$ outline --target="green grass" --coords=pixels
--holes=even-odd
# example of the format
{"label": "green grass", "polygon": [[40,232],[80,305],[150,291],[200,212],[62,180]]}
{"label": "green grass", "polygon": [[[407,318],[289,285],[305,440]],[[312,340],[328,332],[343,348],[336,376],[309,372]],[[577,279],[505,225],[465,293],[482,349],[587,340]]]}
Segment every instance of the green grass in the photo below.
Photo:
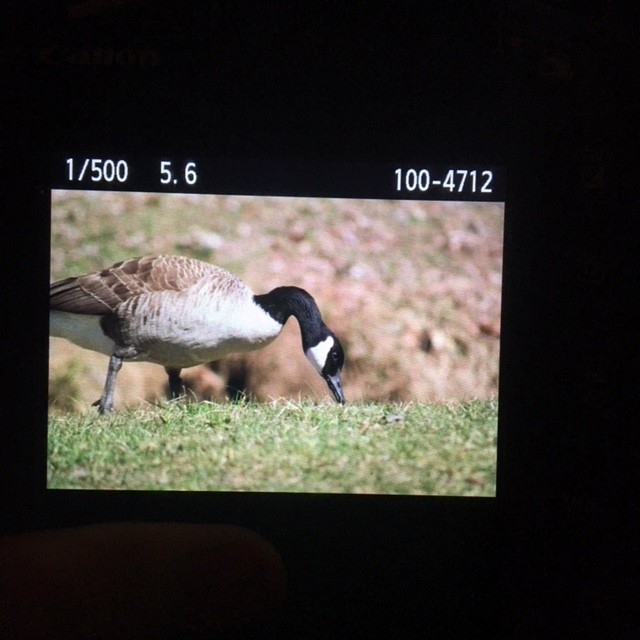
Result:
{"label": "green grass", "polygon": [[495,494],[497,401],[477,401],[465,403],[439,404],[315,404],[311,402],[265,403],[246,402],[222,404],[177,402],[121,412],[105,418],[91,413],[50,415],[48,443],[48,484],[49,488],[94,489],[299,492],[491,496]]}

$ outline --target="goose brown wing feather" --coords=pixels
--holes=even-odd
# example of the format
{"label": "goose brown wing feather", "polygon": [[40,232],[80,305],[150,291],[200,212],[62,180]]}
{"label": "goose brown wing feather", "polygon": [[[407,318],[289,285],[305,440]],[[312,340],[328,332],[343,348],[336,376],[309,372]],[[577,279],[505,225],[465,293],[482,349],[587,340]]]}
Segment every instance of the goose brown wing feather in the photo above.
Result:
{"label": "goose brown wing feather", "polygon": [[171,290],[178,291],[185,289],[197,283],[205,276],[219,275],[222,270],[212,265],[180,256],[144,256],[119,262],[104,270],[81,276],[68,278],[50,284],[50,309],[90,315],[101,315],[114,312],[120,304],[140,294]]}
{"label": "goose brown wing feather", "polygon": [[112,311],[107,301],[95,297],[83,287],[81,282],[82,278],[72,277],[50,284],[50,310],[61,311],[91,315],[101,315],[106,314]]}

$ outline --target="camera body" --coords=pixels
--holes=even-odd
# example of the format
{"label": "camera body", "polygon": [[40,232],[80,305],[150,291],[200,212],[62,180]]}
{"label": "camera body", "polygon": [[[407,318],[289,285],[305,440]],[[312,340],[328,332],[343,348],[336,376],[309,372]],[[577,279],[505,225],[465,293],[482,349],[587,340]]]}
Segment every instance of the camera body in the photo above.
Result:
{"label": "camera body", "polygon": [[[551,67],[501,22],[501,36],[476,21],[481,10],[431,20],[390,20],[391,36],[403,25],[410,30],[403,47],[381,47],[382,16],[337,16],[345,54],[331,46],[335,36],[316,7],[303,12],[261,10],[258,23],[249,11],[219,3],[202,16],[196,10],[172,8],[140,30],[69,9],[60,38],[44,28],[20,50],[14,69],[17,90],[10,95],[12,137],[4,157],[6,203],[6,363],[11,363],[2,460],[5,530],[57,527],[109,520],[235,522],[261,531],[288,557],[295,579],[318,581],[309,602],[317,597],[345,614],[363,602],[381,601],[388,589],[419,593],[436,629],[494,629],[505,584],[527,575],[528,558],[545,554],[532,532],[546,529],[567,504],[556,493],[563,464],[551,452],[569,450],[573,437],[560,429],[604,382],[597,357],[583,347],[591,330],[575,323],[606,278],[605,245],[592,242],[605,187],[606,146],[588,117],[567,118],[572,77],[561,55]],[[68,352],[49,341],[46,288],[52,281],[99,272],[135,255],[176,253],[226,268],[260,295],[282,284],[307,289],[344,348],[344,407],[333,402],[321,377],[306,360],[295,321],[263,351],[231,356],[185,377],[191,402],[163,400],[166,383],[161,365],[124,362],[116,384],[116,407],[110,418],[89,407],[102,388],[109,357]],[[404,621],[424,606],[408,598],[399,615]],[[128,467],[133,448],[144,458],[144,474]],[[466,601],[468,617],[456,620],[454,602]],[[159,36],[173,18],[168,45]],[[140,366],[141,378],[126,376]]]}

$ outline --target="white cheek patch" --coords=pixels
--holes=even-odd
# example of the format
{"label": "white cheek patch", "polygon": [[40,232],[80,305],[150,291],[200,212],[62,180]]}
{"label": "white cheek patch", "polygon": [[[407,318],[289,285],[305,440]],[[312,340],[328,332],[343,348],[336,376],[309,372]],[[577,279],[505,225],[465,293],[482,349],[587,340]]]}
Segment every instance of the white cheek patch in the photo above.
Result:
{"label": "white cheek patch", "polygon": [[308,349],[305,354],[318,373],[322,373],[324,367],[329,353],[334,345],[334,340],[332,336],[328,336],[327,338],[313,347]]}

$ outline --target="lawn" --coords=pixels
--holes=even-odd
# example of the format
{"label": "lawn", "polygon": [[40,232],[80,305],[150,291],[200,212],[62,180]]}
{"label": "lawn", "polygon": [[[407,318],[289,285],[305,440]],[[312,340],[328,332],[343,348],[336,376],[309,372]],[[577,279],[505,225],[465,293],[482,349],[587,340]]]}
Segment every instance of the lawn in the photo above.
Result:
{"label": "lawn", "polygon": [[300,492],[495,496],[497,401],[480,400],[458,403],[391,403],[317,404],[311,401],[267,403],[245,401],[236,403],[193,403],[184,400],[126,410],[105,418],[93,413],[50,414],[48,437],[48,487],[72,489]]}

